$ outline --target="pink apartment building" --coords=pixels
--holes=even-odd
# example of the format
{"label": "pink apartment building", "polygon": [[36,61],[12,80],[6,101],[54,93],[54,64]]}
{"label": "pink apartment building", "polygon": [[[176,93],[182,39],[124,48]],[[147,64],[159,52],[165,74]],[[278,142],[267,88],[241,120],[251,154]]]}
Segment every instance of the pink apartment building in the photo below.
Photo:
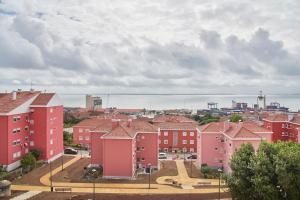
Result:
{"label": "pink apartment building", "polygon": [[149,163],[154,168],[158,168],[158,129],[148,122],[137,119],[134,120],[130,119],[112,119],[97,118],[93,119],[85,120],[85,124],[88,121],[90,135],[91,163],[94,166],[103,166],[103,178],[132,178],[135,176],[138,169],[144,170]]}
{"label": "pink apartment building", "polygon": [[199,136],[198,141],[197,163],[200,168],[202,164],[206,164],[209,166],[218,168],[223,166],[225,172],[229,172],[230,168],[229,164],[231,156],[233,155],[236,150],[238,150],[243,143],[251,143],[256,151],[258,148],[260,143],[263,141],[272,142],[272,131],[262,127],[253,122],[246,122],[232,123],[227,121],[225,122],[218,122],[210,123],[204,126],[200,127],[200,132]]}
{"label": "pink apartment building", "polygon": [[16,91],[18,92],[6,93],[0,93],[0,134],[1,138],[0,143],[0,165],[3,165],[8,172],[20,166],[20,161],[24,155],[28,154],[31,149],[36,149],[41,151],[41,159],[47,161],[54,160],[62,154],[63,150],[63,107],[58,96],[54,93],[43,93],[35,91]]}
{"label": "pink apartment building", "polygon": [[159,128],[159,149],[160,151],[177,153],[182,152],[191,152],[189,153],[197,152],[197,136],[199,133],[197,127],[199,123],[191,119],[183,116],[171,115],[160,115],[153,120],[153,124]]}
{"label": "pink apartment building", "polygon": [[91,133],[90,131],[96,128],[99,123],[104,119],[117,119],[128,120],[129,118],[129,116],[123,114],[119,114],[107,113],[105,114],[93,117],[83,120],[77,124],[73,126],[73,143],[75,144],[79,144],[83,147],[87,149],[90,149],[91,143]]}

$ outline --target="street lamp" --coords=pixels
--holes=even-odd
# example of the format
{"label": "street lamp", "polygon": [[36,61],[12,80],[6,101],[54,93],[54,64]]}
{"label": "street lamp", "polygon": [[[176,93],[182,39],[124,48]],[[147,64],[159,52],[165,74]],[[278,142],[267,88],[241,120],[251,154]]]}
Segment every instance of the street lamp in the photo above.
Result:
{"label": "street lamp", "polygon": [[93,200],[97,199],[95,197],[95,189],[96,175],[95,177],[97,170],[96,169],[92,169],[93,179]]}
{"label": "street lamp", "polygon": [[[224,171],[220,168],[218,168],[219,178],[219,200],[221,199],[220,195],[221,195],[220,191],[221,185],[221,173]],[[222,166],[222,168],[223,168],[223,167]]]}
{"label": "street lamp", "polygon": [[191,179],[192,177],[192,155],[191,153],[190,160],[190,169]]}
{"label": "street lamp", "polygon": [[62,172],[64,169],[64,152],[62,155]]}
{"label": "street lamp", "polygon": [[51,192],[53,192],[53,188],[52,175],[52,163],[50,160],[49,164],[50,170],[50,188]]}
{"label": "street lamp", "polygon": [[146,174],[147,172],[149,176],[147,177],[149,177],[148,180],[148,189],[150,189],[150,180],[151,176],[150,178],[151,174],[151,164],[150,162],[147,166],[146,170]]}

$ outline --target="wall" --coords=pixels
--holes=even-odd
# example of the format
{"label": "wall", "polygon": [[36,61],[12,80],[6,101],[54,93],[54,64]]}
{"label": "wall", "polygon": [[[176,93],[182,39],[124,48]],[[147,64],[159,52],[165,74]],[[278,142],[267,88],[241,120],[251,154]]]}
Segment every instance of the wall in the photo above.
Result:
{"label": "wall", "polygon": [[129,178],[133,176],[132,172],[133,170],[133,164],[132,139],[105,139],[103,143],[103,152],[104,150],[103,159],[103,176],[110,177],[127,177]]}
{"label": "wall", "polygon": [[[137,156],[137,159],[140,159],[140,161],[137,161],[138,166],[141,167],[146,167],[149,163],[154,167],[158,167],[158,133],[138,133],[136,137],[136,146],[141,150],[137,150],[136,152]],[[144,160],[142,159],[143,157],[144,159]],[[143,150],[142,148],[143,146]]]}
{"label": "wall", "polygon": [[91,134],[91,163],[97,165],[103,165],[103,139],[101,139],[101,135],[102,137],[105,133],[98,132],[94,132],[92,133]]}
{"label": "wall", "polygon": [[[84,147],[90,148],[91,142],[91,135],[90,130],[94,128],[91,126],[74,126],[73,129],[73,140],[74,144],[80,144]],[[82,138],[82,140],[79,140],[80,135]],[[79,131],[81,128],[82,132]]]}
{"label": "wall", "polygon": [[8,136],[7,129],[8,131],[7,120],[7,116],[0,116],[0,149],[0,164],[3,165],[7,165],[8,163]]}

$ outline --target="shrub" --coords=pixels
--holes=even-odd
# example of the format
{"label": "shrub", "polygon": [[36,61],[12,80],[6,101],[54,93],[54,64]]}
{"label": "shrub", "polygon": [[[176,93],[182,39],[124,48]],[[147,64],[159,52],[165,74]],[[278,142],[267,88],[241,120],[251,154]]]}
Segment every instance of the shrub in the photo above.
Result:
{"label": "shrub", "polygon": [[36,160],[40,160],[39,159],[41,155],[41,151],[36,149],[34,149],[29,152],[34,156]]}
{"label": "shrub", "polygon": [[31,153],[29,153],[29,154],[23,157],[21,161],[21,165],[22,167],[25,171],[29,171],[34,167],[35,167],[36,164],[36,160],[35,156]]}
{"label": "shrub", "polygon": [[242,116],[241,115],[233,114],[232,116],[231,114],[230,121],[231,122],[236,122],[243,121]]}

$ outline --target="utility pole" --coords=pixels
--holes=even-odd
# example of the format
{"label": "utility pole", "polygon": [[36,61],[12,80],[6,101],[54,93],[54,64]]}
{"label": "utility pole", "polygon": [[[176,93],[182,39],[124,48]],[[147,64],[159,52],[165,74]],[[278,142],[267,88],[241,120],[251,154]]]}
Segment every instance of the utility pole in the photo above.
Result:
{"label": "utility pole", "polygon": [[52,161],[49,162],[50,172],[50,191],[53,192],[53,188],[52,175]]}

